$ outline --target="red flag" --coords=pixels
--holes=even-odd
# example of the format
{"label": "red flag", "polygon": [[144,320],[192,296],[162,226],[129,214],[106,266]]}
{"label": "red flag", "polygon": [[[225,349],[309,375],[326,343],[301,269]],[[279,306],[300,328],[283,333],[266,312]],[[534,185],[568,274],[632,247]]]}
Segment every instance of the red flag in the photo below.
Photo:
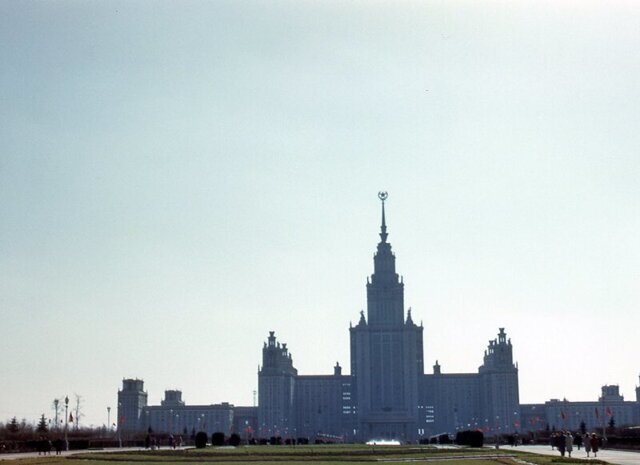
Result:
{"label": "red flag", "polygon": [[607,416],[611,417],[612,416],[612,412],[609,406],[608,408],[607,406],[606,411]]}
{"label": "red flag", "polygon": [[597,406],[595,409],[595,414],[597,419],[599,419],[599,412]]}
{"label": "red flag", "polygon": [[73,417],[72,413],[70,413],[69,418],[69,422],[73,423]]}

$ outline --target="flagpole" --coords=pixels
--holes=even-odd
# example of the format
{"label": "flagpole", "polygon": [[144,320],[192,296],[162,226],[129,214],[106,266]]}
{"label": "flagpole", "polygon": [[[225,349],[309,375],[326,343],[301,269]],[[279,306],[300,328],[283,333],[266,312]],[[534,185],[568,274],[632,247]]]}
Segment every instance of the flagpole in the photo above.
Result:
{"label": "flagpole", "polygon": [[605,400],[605,392],[603,388],[602,397],[602,409],[603,413],[602,415],[603,435],[603,447],[607,440],[606,433],[606,421]]}

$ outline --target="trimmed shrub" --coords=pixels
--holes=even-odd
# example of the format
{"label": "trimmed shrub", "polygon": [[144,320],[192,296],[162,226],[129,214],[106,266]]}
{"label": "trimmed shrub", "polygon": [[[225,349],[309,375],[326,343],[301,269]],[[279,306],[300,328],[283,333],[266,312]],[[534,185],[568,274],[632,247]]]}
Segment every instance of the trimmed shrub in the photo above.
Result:
{"label": "trimmed shrub", "polygon": [[208,436],[206,432],[200,431],[195,436],[195,447],[198,448],[205,448],[207,444],[207,442]]}
{"label": "trimmed shrub", "polygon": [[240,445],[241,441],[241,440],[240,436],[236,433],[234,433],[229,437],[228,444],[232,446],[236,446]]}
{"label": "trimmed shrub", "polygon": [[456,434],[455,444],[462,445],[472,447],[483,447],[484,439],[484,435],[482,431],[476,430],[467,430],[465,431],[461,431]]}
{"label": "trimmed shrub", "polygon": [[212,434],[211,442],[212,446],[223,446],[225,443],[225,437],[224,433],[220,432],[216,432]]}

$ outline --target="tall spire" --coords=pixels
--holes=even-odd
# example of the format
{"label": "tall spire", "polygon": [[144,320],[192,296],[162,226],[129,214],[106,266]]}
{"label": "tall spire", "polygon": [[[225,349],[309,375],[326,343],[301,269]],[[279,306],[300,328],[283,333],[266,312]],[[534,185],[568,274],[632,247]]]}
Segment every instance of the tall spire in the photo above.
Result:
{"label": "tall spire", "polygon": [[387,235],[386,228],[385,214],[384,203],[387,198],[388,198],[388,194],[385,190],[385,192],[380,191],[378,194],[379,199],[381,200],[382,206],[382,216],[381,231],[380,235],[381,239],[381,242],[386,242],[388,234]]}

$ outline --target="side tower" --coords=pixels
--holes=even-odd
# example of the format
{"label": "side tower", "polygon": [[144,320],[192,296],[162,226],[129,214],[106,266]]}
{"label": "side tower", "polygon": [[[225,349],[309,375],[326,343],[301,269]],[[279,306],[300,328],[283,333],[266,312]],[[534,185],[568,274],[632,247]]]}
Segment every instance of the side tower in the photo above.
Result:
{"label": "side tower", "polygon": [[259,370],[258,377],[259,404],[258,411],[259,436],[263,437],[278,436],[284,437],[294,433],[294,397],[295,379],[297,372],[293,365],[291,355],[288,351],[287,345],[276,342],[275,332],[270,330],[268,340],[264,345],[262,353],[262,366]]}
{"label": "side tower", "polygon": [[378,196],[382,202],[382,220],[380,238],[374,258],[374,272],[367,284],[367,318],[362,311],[359,323],[350,329],[352,392],[355,398],[356,429],[355,435],[358,440],[366,440],[375,438],[396,439],[413,442],[417,436],[418,379],[423,373],[423,328],[414,324],[409,309],[405,320],[404,305],[404,285],[395,270],[395,257],[387,240],[387,231],[384,204],[388,194],[381,192]]}
{"label": "side tower", "polygon": [[131,432],[140,430],[140,419],[142,411],[147,405],[147,400],[148,396],[144,389],[144,384],[143,380],[137,379],[123,379],[122,390],[118,390],[118,431],[127,431]]}
{"label": "side tower", "polygon": [[504,328],[499,328],[498,338],[489,341],[489,345],[484,354],[484,362],[478,371],[480,379],[479,383],[481,415],[484,419],[486,425],[496,434],[519,431],[521,426],[520,419],[518,376],[518,367],[514,365],[511,340],[507,339]]}

